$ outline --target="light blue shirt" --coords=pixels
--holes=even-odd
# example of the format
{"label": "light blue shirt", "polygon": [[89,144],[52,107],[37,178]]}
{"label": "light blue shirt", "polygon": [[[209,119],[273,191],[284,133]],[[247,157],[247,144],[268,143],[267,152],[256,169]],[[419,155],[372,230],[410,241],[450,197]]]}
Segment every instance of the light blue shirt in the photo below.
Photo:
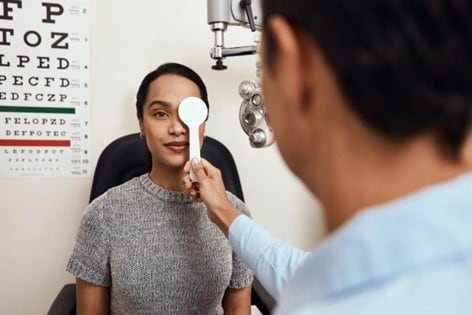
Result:
{"label": "light blue shirt", "polygon": [[342,228],[332,235],[312,253],[306,253],[276,239],[245,216],[238,217],[230,227],[229,238],[235,252],[246,261],[259,280],[278,302],[276,314],[356,314],[388,315],[419,314],[434,315],[439,314],[472,315],[472,174],[467,174],[448,182],[432,186],[400,199],[362,211]]}

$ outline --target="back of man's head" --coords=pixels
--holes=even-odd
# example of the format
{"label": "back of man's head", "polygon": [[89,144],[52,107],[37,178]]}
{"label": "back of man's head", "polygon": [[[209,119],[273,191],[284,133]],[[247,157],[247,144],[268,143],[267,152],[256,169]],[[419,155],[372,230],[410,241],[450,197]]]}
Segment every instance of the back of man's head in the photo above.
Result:
{"label": "back of man's head", "polygon": [[[448,146],[456,157],[472,123],[472,1],[464,0],[264,0],[264,24],[274,14],[281,14],[299,31],[308,33],[320,48],[333,71],[348,103],[364,122],[387,136],[398,139],[408,138],[427,131],[436,132]],[[270,68],[277,50],[269,32],[265,32],[267,64]]]}

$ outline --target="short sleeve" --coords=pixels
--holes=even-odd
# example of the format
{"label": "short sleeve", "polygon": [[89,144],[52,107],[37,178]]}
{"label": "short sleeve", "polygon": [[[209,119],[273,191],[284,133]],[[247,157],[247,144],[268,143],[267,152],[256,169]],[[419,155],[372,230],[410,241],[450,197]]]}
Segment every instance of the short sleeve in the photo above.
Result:
{"label": "short sleeve", "polygon": [[[252,284],[254,277],[253,273],[245,263],[239,258],[233,250],[233,267],[232,276],[230,282],[229,287],[234,289],[238,289],[246,287]],[[246,205],[242,201],[232,194],[228,192],[229,199],[233,206],[249,217],[251,217],[248,209]]]}
{"label": "short sleeve", "polygon": [[111,285],[109,258],[109,229],[109,225],[105,217],[103,206],[102,198],[98,198],[91,203],[87,208],[82,218],[77,235],[76,242],[71,256],[65,269],[78,278],[96,285],[108,287]]}

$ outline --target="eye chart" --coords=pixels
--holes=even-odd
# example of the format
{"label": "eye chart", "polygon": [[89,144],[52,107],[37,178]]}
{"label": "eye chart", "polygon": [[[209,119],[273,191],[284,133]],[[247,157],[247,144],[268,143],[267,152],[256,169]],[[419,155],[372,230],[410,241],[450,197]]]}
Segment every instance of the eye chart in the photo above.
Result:
{"label": "eye chart", "polygon": [[24,177],[89,176],[91,172],[90,157],[89,120],[90,116],[89,65],[89,0],[0,0],[0,177]]}

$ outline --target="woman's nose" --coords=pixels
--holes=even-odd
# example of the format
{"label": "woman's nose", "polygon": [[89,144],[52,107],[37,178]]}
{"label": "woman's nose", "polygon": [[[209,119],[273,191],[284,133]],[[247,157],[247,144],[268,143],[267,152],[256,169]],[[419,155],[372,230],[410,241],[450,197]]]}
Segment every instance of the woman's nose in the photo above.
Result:
{"label": "woman's nose", "polygon": [[179,135],[186,134],[187,130],[187,128],[183,122],[181,121],[179,117],[174,118],[171,125],[169,132],[170,131],[171,134]]}

